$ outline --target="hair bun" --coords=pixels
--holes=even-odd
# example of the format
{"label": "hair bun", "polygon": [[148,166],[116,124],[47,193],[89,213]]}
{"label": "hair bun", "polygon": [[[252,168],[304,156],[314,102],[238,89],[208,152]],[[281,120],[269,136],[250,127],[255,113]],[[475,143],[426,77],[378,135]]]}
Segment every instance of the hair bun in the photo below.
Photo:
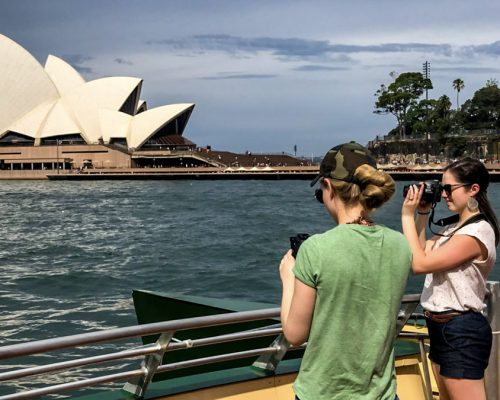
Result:
{"label": "hair bun", "polygon": [[358,167],[355,173],[355,177],[360,183],[359,185],[360,189],[359,200],[365,209],[369,211],[379,208],[381,206],[391,198],[395,191],[395,183],[392,177],[385,172],[380,170],[378,170],[369,165],[363,165]]}

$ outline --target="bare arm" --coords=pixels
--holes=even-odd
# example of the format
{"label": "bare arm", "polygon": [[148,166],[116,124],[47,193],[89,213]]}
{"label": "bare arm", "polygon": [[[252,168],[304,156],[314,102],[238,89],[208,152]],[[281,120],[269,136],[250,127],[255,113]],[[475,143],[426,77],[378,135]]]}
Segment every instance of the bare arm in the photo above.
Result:
{"label": "bare arm", "polygon": [[403,205],[402,218],[403,232],[409,243],[412,253],[413,258],[412,267],[414,273],[418,274],[429,273],[447,270],[455,268],[469,260],[471,260],[482,256],[484,252],[482,246],[478,240],[472,237],[465,235],[455,235],[444,245],[435,250],[429,251],[429,246],[433,244],[434,240],[423,248],[414,218],[414,213],[420,201],[423,191],[423,187],[417,190],[415,186],[409,190]]}
{"label": "bare arm", "polygon": [[288,341],[293,345],[299,345],[307,341],[309,335],[316,297],[316,290],[308,286],[296,279],[292,271],[295,261],[291,254],[291,249],[283,258],[280,265],[280,274],[283,286],[281,309],[281,321],[284,334]]}
{"label": "bare arm", "polygon": [[427,222],[429,218],[429,215],[425,214],[426,215],[418,214],[417,215],[415,222],[417,234],[419,241],[420,247],[425,250],[426,246],[426,238],[425,236],[426,232],[426,228]]}
{"label": "bare arm", "polygon": [[475,238],[470,236],[457,234],[452,237],[448,242],[438,248],[426,254],[423,252],[413,256],[412,268],[414,273],[419,274],[429,273],[449,270],[457,267],[468,261],[482,257],[483,248],[480,242]]}

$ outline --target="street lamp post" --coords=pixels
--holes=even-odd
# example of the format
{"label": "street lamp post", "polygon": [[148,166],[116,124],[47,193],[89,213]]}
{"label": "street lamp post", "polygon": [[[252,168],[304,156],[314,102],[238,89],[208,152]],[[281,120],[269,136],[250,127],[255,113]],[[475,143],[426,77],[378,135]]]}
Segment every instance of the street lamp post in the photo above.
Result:
{"label": "street lamp post", "polygon": [[[430,79],[430,63],[426,60],[423,64],[423,75],[425,79]],[[427,164],[429,161],[429,133],[427,129],[426,128],[425,136],[426,158]],[[429,117],[428,112],[428,90],[426,86],[425,90],[426,96],[426,118],[427,126]]]}
{"label": "street lamp post", "polygon": [[56,166],[57,170],[57,174],[59,174],[59,139],[56,139],[56,154],[57,162]]}

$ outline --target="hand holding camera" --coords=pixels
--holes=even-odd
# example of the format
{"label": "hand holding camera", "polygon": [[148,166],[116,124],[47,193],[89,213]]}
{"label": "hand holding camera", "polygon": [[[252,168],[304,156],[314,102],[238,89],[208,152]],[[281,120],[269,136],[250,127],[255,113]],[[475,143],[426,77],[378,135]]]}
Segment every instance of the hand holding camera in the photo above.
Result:
{"label": "hand holding camera", "polygon": [[300,233],[295,236],[291,237],[290,238],[290,247],[292,251],[292,255],[295,259],[296,258],[298,250],[299,250],[300,246],[310,235],[306,233]]}
{"label": "hand holding camera", "polygon": [[403,189],[403,197],[406,198],[409,190],[412,185],[416,185],[419,189],[423,183],[424,186],[423,193],[421,200],[422,202],[430,204],[434,204],[441,201],[441,193],[443,189],[441,183],[437,180],[429,180],[422,182],[418,183],[414,183],[410,185],[405,185]]}

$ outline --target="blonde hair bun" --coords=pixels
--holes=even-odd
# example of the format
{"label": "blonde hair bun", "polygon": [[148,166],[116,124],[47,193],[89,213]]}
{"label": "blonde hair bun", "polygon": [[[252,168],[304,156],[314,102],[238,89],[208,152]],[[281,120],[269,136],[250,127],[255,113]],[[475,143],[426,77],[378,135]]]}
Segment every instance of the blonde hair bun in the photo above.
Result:
{"label": "blonde hair bun", "polygon": [[385,172],[377,169],[372,166],[367,164],[363,164],[356,169],[353,175],[353,181],[356,183],[350,183],[338,180],[331,180],[333,187],[344,203],[350,205],[359,202],[367,212],[369,212],[380,207],[391,198],[395,191],[395,183],[391,176]]}

